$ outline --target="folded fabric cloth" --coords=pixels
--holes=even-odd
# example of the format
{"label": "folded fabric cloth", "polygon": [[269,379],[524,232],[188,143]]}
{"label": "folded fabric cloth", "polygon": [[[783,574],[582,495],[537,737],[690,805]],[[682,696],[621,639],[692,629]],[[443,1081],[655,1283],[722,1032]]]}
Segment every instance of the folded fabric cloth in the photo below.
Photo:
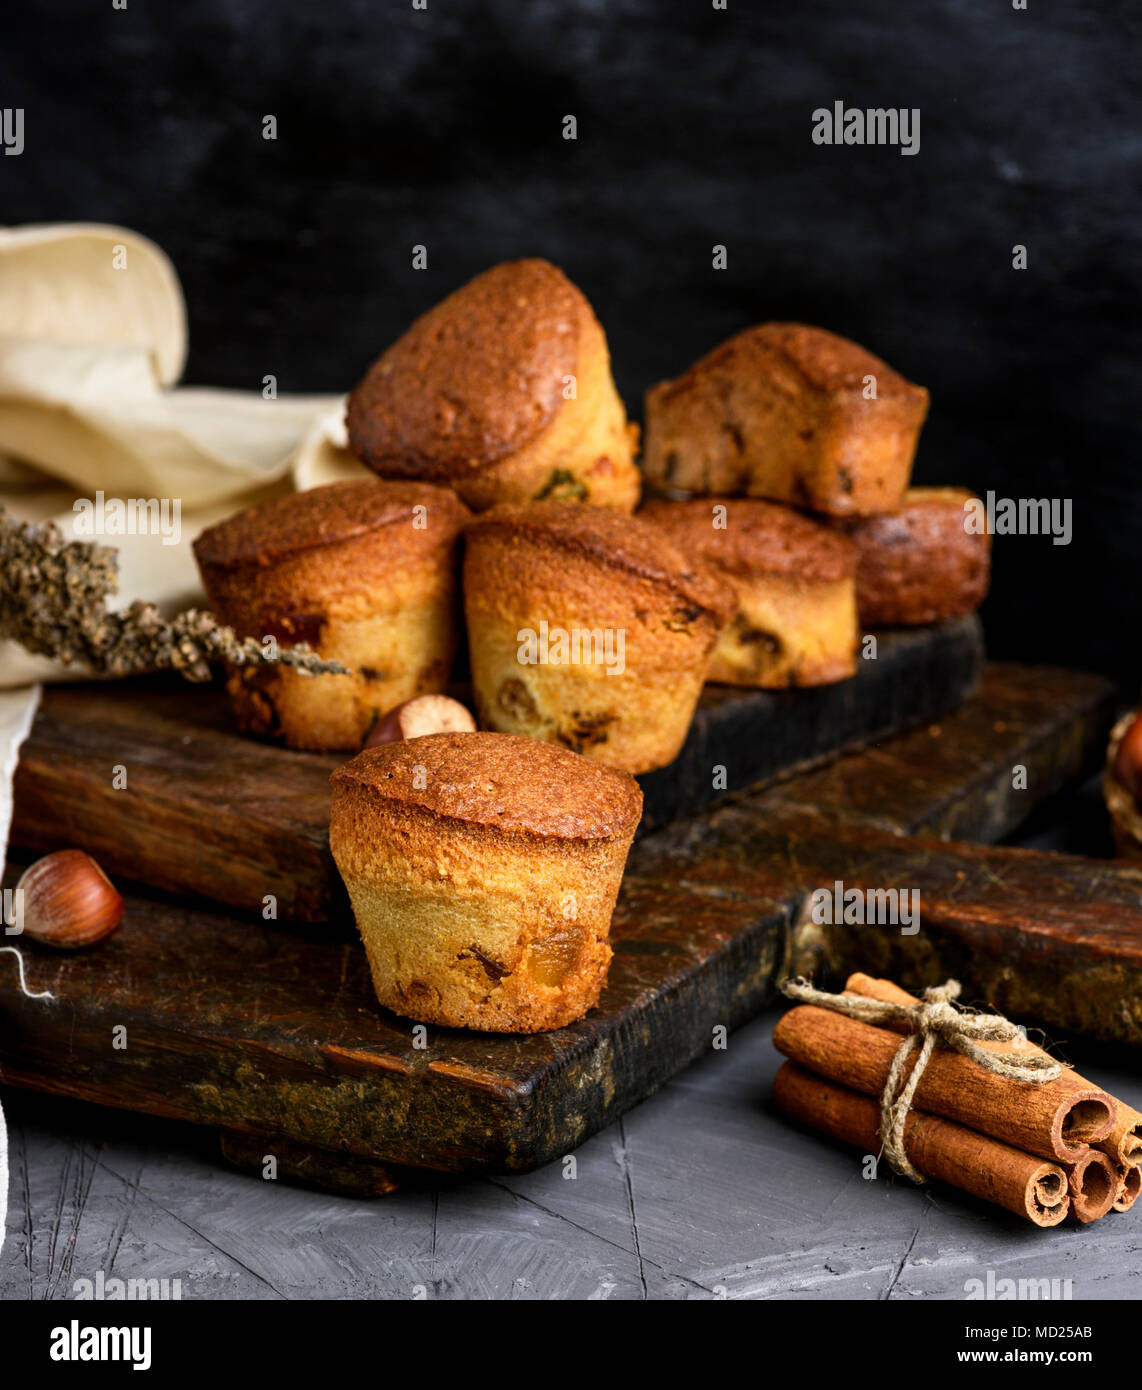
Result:
{"label": "folded fabric cloth", "polygon": [[[343,396],[277,396],[271,382],[255,392],[178,387],[187,352],[185,302],[177,274],[160,247],[127,229],[93,223],[0,228],[0,506],[22,521],[55,520],[67,538],[95,539],[118,549],[120,587],[116,607],[147,598],[168,615],[205,602],[190,545],[200,530],[240,508],[288,490],[369,474],[345,449]],[[40,682],[82,678],[88,673],[28,653],[15,642],[0,640],[0,873],[4,868],[12,810],[11,788],[19,750],[35,716]],[[128,503],[135,499],[166,501],[164,529],[152,534],[90,533],[85,525],[97,503]],[[3,1242],[7,1184],[7,1138],[0,1112],[0,1248]],[[9,949],[0,954],[0,969],[15,969],[19,961]]]}
{"label": "folded fabric cloth", "polygon": [[[0,229],[0,504],[22,521],[55,520],[67,537],[89,537],[74,509],[78,500],[122,502],[149,498],[168,503],[166,533],[96,536],[119,550],[120,591],[117,606],[148,598],[168,615],[204,601],[190,545],[199,531],[237,509],[294,488],[366,473],[344,447],[343,398],[334,396],[276,396],[271,388],[253,392],[174,387],[186,357],[186,313],[175,268],[157,246],[127,229],[86,223]],[[74,679],[85,673],[27,653],[14,642],[0,642],[0,689],[43,680]]]}

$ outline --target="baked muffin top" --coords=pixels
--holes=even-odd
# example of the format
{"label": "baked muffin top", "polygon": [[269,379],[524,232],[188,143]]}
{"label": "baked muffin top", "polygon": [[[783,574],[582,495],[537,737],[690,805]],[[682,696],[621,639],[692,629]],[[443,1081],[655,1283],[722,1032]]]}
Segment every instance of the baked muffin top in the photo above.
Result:
{"label": "baked muffin top", "polygon": [[[647,502],[637,515],[663,530],[684,553],[700,555],[719,570],[748,580],[753,575],[776,574],[799,576],[811,581],[835,582],[855,575],[858,548],[845,535],[806,516],[791,507],[763,500],[712,497],[682,501],[656,500]],[[725,529],[714,527],[715,507],[725,508]]]}
{"label": "baked muffin top", "polygon": [[[440,539],[457,534],[471,513],[451,490],[424,484],[368,479],[331,484],[288,495],[244,510],[203,531],[192,546],[199,565],[213,566],[268,565],[299,552],[343,542],[391,525],[408,523],[411,535]],[[426,528],[414,532],[411,524],[416,506],[426,507]]]}
{"label": "baked muffin top", "polygon": [[793,375],[791,385],[815,391],[842,392],[862,392],[866,375],[876,376],[877,399],[898,396],[927,397],[927,390],[907,380],[882,360],[855,342],[821,328],[803,324],[772,322],[745,329],[712,350],[678,378],[652,389],[663,398],[669,398],[677,390],[688,389],[693,376],[715,370],[740,374],[745,381],[761,372],[767,374],[783,369]]}
{"label": "baked muffin top", "polygon": [[606,567],[665,587],[686,605],[708,611],[720,627],[730,620],[739,607],[735,593],[699,558],[679,547],[667,533],[639,517],[567,501],[545,501],[497,506],[473,519],[465,528],[465,535],[500,535],[508,545],[516,536],[572,555],[578,555]]}
{"label": "baked muffin top", "polygon": [[541,431],[563,403],[564,378],[577,373],[582,323],[596,323],[588,301],[557,267],[539,258],[504,263],[482,273],[425,313],[376,361],[348,399],[347,424],[350,447],[363,462],[383,475],[442,481],[476,472],[521,448]]}
{"label": "baked muffin top", "polygon": [[332,774],[333,783],[356,783],[378,799],[402,803],[442,819],[492,827],[500,831],[566,839],[604,839],[632,834],[642,814],[642,791],[629,773],[605,767],[558,746],[518,735],[480,732],[435,734],[366,749]]}

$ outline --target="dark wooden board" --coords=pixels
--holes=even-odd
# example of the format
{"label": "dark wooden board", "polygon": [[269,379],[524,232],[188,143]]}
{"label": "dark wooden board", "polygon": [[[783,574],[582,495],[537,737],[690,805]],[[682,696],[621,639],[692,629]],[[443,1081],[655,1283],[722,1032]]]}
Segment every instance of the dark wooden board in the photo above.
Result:
{"label": "dark wooden board", "polygon": [[[638,863],[637,873],[662,892],[677,884],[715,900],[731,896],[743,902],[780,895],[790,911],[782,976],[802,974],[835,986],[854,968],[889,976],[912,988],[954,976],[965,986],[965,1001],[993,1007],[1025,1023],[1046,1026],[1056,1038],[1080,1034],[1114,1043],[1142,1047],[1142,867],[1084,857],[903,836],[802,811],[733,807],[718,811],[684,837],[669,830]],[[801,910],[813,889],[830,889],[839,881],[846,888],[915,890],[920,896],[919,931],[909,936],[893,925],[817,924]]]}
{"label": "dark wooden board", "polygon": [[950,714],[976,686],[984,664],[983,635],[977,617],[973,616],[927,628],[876,633],[876,659],[860,660],[856,677],[836,685],[799,690],[760,692],[725,686],[707,686],[683,750],[674,764],[640,778],[644,792],[643,834],[701,810],[717,800],[712,773],[717,766],[726,768],[729,794],[800,771],[839,752],[856,750],[886,736]]}
{"label": "dark wooden board", "polygon": [[[989,843],[999,840],[1027,817],[1028,811],[1062,788],[1081,767],[1097,767],[1104,756],[1114,693],[1101,677],[1050,667],[988,662],[973,700],[955,714],[871,746],[861,758],[844,758],[780,784],[756,799],[758,806],[798,808],[840,821],[859,822],[901,834],[925,834]],[[1025,787],[1016,787],[1013,773],[1017,767],[1025,769]]]}
{"label": "dark wooden board", "polygon": [[[23,998],[11,969],[0,970],[0,1069],[7,1083],[219,1127],[239,1162],[281,1147],[286,1170],[305,1178],[325,1169],[306,1150],[332,1152],[333,1184],[352,1190],[384,1190],[391,1178],[376,1164],[450,1171],[522,1171],[564,1155],[659,1086],[770,1000],[788,962],[819,958],[818,944],[795,930],[797,909],[807,889],[838,875],[853,883],[908,882],[941,907],[934,925],[952,955],[973,931],[1002,959],[1006,943],[1026,943],[1020,961],[1033,964],[1036,915],[1045,903],[1059,929],[1052,938],[1059,961],[1082,937],[1124,981],[1137,978],[1142,957],[1142,874],[1107,864],[906,838],[939,822],[1007,830],[1031,807],[996,794],[1016,760],[1029,764],[1036,795],[1093,767],[1111,714],[1109,687],[1094,678],[993,667],[977,696],[941,723],[940,734],[906,735],[898,757],[891,742],[760,794],[750,795],[635,844],[614,919],[615,958],[599,1008],[575,1026],[529,1039],[429,1028],[426,1048],[417,1048],[412,1025],[377,1007],[360,945],[344,928],[281,927],[167,897],[132,895],[122,930],[96,951],[68,956],[27,945],[29,984],[57,995],[50,1003]],[[1118,903],[1124,928],[1094,930],[1090,918]],[[970,763],[943,755],[945,737],[975,751]],[[112,1046],[115,1027],[126,1028],[126,1048]],[[996,883],[1008,918],[996,919]],[[846,816],[845,786],[859,789]]]}
{"label": "dark wooden board", "polygon": [[[88,685],[49,688],[17,769],[12,844],[37,851],[69,846],[87,849],[113,874],[260,913],[265,896],[274,895],[280,920],[318,922],[347,916],[348,903],[328,849],[329,773],[345,758],[293,752],[234,734],[223,691],[162,679],[122,686]],[[982,634],[972,617],[937,627],[879,634],[877,660],[861,661],[859,676],[844,684],[801,691],[766,692],[707,687],[686,744],[675,764],[642,779],[646,798],[642,832],[703,807],[715,797],[713,769],[722,765],[730,793],[951,711],[975,684],[982,666]],[[113,785],[118,768],[126,770],[126,788]]]}

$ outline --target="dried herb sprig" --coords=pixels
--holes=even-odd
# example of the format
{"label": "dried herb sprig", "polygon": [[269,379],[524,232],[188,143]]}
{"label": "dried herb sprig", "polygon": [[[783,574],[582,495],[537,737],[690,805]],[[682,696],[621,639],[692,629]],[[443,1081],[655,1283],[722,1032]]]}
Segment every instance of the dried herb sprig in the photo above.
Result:
{"label": "dried herb sprig", "polygon": [[209,612],[191,609],[167,621],[152,602],[136,601],[123,611],[107,611],[106,599],[118,592],[118,554],[114,548],[83,541],[66,541],[55,523],[19,523],[0,507],[0,636],[15,640],[32,653],[89,667],[93,673],[117,676],[173,669],[192,681],[208,681],[211,663],[245,664],[273,660],[307,673],[349,674],[339,662],[323,660],[304,642],[269,654],[256,638],[240,639]]}

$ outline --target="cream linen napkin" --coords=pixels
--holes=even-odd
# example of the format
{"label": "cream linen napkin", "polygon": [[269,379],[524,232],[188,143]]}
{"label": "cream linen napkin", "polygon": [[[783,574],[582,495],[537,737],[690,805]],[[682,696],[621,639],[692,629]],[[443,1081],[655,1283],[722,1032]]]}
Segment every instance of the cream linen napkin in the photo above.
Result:
{"label": "cream linen napkin", "polygon": [[[178,522],[171,535],[100,536],[120,553],[120,607],[147,597],[169,615],[203,600],[190,546],[198,531],[233,511],[283,491],[365,473],[344,448],[343,398],[327,396],[263,398],[262,392],[175,388],[186,354],[186,310],[175,269],[157,245],[124,228],[92,224],[60,224],[0,230],[0,504],[23,521],[56,520],[66,536],[76,535],[75,499],[167,499]],[[0,689],[84,675],[0,641]]]}
{"label": "cream linen napkin", "polygon": [[[171,262],[155,244],[127,229],[91,223],[0,228],[0,504],[22,521],[56,520],[66,536],[77,536],[76,499],[168,499],[169,534],[93,537],[120,550],[120,607],[145,597],[169,614],[204,601],[190,547],[199,530],[242,507],[285,491],[367,474],[345,449],[342,396],[288,396],[265,400],[262,392],[177,388],[186,355],[186,312],[181,286]],[[85,673],[27,653],[15,643],[0,641],[0,872],[4,866],[11,815],[11,784],[20,746],[31,725],[39,695],[38,682],[82,677]],[[3,1240],[7,1184],[7,1142],[0,1113],[0,1248]],[[17,969],[18,960],[0,953],[0,969]],[[258,384],[272,367],[251,372]]]}

